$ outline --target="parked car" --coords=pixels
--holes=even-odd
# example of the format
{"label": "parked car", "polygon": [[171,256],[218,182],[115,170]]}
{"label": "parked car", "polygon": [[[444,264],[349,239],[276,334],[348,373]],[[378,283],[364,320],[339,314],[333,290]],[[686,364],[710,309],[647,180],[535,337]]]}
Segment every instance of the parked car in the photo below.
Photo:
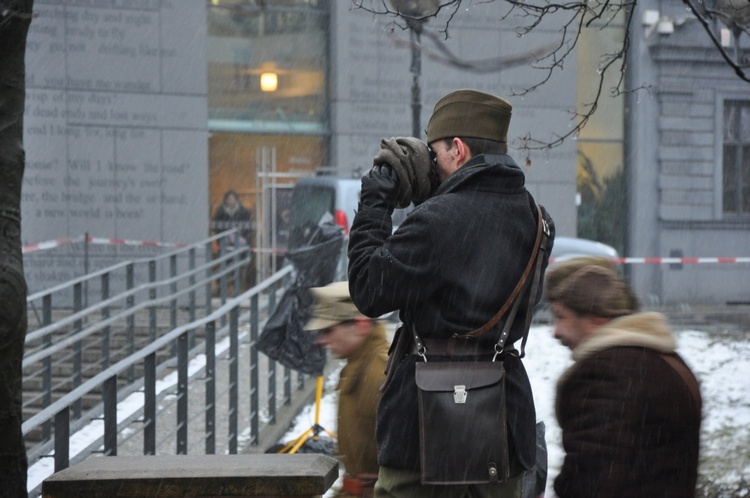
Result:
{"label": "parked car", "polygon": [[[554,267],[555,264],[572,258],[584,256],[599,256],[612,259],[616,259],[620,257],[616,249],[608,245],[593,240],[571,237],[566,237],[556,236],[554,242],[553,248],[550,255],[550,267]],[[534,323],[552,323],[552,316],[549,309],[549,304],[546,299],[542,299],[535,308],[533,318]]]}
{"label": "parked car", "polygon": [[595,241],[586,239],[570,237],[555,237],[553,248],[550,255],[552,262],[560,261],[576,257],[585,256],[600,256],[612,259],[615,259],[620,257],[616,249],[608,245]]}

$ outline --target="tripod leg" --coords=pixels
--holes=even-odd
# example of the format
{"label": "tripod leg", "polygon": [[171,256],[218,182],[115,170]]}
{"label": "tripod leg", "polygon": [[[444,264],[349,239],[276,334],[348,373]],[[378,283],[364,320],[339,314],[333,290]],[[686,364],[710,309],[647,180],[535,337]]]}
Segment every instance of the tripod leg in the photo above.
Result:
{"label": "tripod leg", "polygon": [[317,427],[319,425],[320,411],[322,395],[323,387],[323,376],[317,376],[316,396],[315,401],[316,404],[315,409],[315,414],[314,423]]}
{"label": "tripod leg", "polygon": [[292,454],[296,453],[303,444],[308,440],[310,436],[313,432],[313,428],[307,430],[301,435],[295,439],[291,441],[278,451],[278,453],[287,453]]}
{"label": "tripod leg", "polygon": [[281,454],[284,453],[293,454],[297,452],[302,446],[306,442],[311,438],[316,441],[319,439],[320,432],[323,431],[334,439],[337,438],[335,434],[319,425],[321,402],[322,402],[323,380],[323,376],[318,376],[317,381],[315,403],[315,408],[314,425],[298,437],[285,445],[277,452]]}

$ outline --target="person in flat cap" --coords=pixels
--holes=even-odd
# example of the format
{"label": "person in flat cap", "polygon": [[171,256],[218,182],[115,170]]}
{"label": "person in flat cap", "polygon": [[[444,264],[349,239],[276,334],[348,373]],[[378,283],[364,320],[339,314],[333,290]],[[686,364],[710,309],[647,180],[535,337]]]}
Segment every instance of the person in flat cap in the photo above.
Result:
{"label": "person in flat cap", "polygon": [[[396,334],[389,361],[388,377],[378,409],[377,432],[380,470],[375,495],[386,497],[438,496],[455,497],[473,496],[520,497],[521,474],[536,464],[536,418],[530,382],[518,354],[501,354],[506,369],[507,431],[510,444],[509,473],[498,478],[488,471],[487,484],[422,484],[417,386],[415,380],[415,364],[424,360],[413,346],[414,330],[425,344],[427,361],[489,361],[509,314],[484,333],[473,337],[472,333],[486,324],[508,303],[532,256],[540,225],[550,234],[540,252],[542,276],[554,241],[554,222],[544,208],[540,208],[525,186],[525,174],[506,152],[512,105],[500,97],[465,88],[450,93],[437,102],[426,130],[429,167],[438,185],[420,201],[393,234],[390,215],[401,199],[402,176],[388,160],[378,164],[363,176],[360,204],[351,229],[348,248],[350,292],[354,303],[366,316],[378,316],[398,309],[402,323]],[[517,296],[520,301],[506,344],[506,351],[514,351],[513,344],[524,336],[526,321],[542,294],[525,291]],[[474,417],[492,416],[479,410]]]}
{"label": "person in flat cap", "polygon": [[555,265],[547,272],[545,290],[554,318],[554,335],[564,345],[571,349],[575,363],[559,378],[556,397],[556,415],[562,431],[565,456],[562,468],[554,483],[555,494],[560,498],[644,497],[648,496],[695,497],[697,475],[702,401],[698,382],[686,364],[675,351],[676,341],[664,316],[655,312],[638,312],[637,298],[609,260],[600,258],[575,258]]}
{"label": "person in flat cap", "polygon": [[385,380],[384,372],[387,359],[388,345],[383,321],[370,319],[360,313],[349,296],[348,282],[343,281],[310,289],[314,302],[311,316],[304,329],[316,333],[316,343],[324,346],[335,356],[347,361],[341,372],[338,387],[339,392],[337,424],[338,450],[345,472],[342,488],[337,496],[370,496],[378,474],[377,451],[375,436],[375,414],[380,395],[379,388]]}

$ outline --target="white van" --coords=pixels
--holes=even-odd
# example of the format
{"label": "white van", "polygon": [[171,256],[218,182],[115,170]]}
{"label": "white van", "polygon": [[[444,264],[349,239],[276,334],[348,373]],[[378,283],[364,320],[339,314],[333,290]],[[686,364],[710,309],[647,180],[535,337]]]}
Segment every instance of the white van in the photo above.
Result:
{"label": "white van", "polygon": [[335,224],[341,226],[344,230],[344,236],[348,235],[359,200],[361,184],[359,179],[342,178],[320,176],[301,179],[297,182],[292,192],[289,247],[299,247],[304,245],[320,221],[327,215],[332,216]]}
{"label": "white van", "polygon": [[[361,179],[343,178],[324,176],[317,176],[302,179],[297,182],[292,192],[290,230],[290,247],[297,247],[303,245],[322,218],[328,214],[333,217],[333,222],[344,229],[344,235],[348,236],[354,216],[358,206],[360,195]],[[396,209],[392,217],[394,230],[398,227],[412,208]]]}

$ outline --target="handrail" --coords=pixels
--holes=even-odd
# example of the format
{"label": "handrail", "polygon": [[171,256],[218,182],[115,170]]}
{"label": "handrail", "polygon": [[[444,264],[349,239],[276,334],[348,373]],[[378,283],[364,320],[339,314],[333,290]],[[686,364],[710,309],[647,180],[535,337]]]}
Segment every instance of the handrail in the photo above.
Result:
{"label": "handrail", "polygon": [[[126,311],[121,312],[99,321],[92,325],[76,333],[58,341],[53,345],[24,357],[22,365],[24,368],[61,350],[70,345],[87,337],[111,324],[115,323],[122,318],[133,315],[138,311],[169,301],[195,290],[205,285],[205,282],[198,282],[172,294],[158,298],[147,300],[129,307]],[[68,324],[80,320],[83,316],[71,316],[47,326],[44,334],[28,334],[35,339],[41,338],[61,327],[52,327],[64,322]],[[174,279],[158,282],[159,286],[169,283]],[[241,262],[227,268],[229,269],[240,268]],[[142,287],[149,289],[155,285],[145,283]],[[126,293],[116,296],[121,299]],[[97,307],[87,308],[97,310]],[[39,328],[36,332],[43,330]]]}
{"label": "handrail", "polygon": [[[98,452],[107,455],[161,454],[166,450],[181,454],[201,452],[215,453],[262,452],[275,443],[296,414],[311,398],[313,391],[305,386],[307,375],[282,366],[259,350],[260,331],[277,306],[280,293],[302,277],[291,264],[242,292],[252,274],[250,247],[232,247],[216,255],[206,240],[162,255],[123,262],[32,295],[43,313],[36,316],[41,327],[27,334],[27,355],[24,359],[24,415],[29,417],[20,428],[28,446],[30,498],[39,496],[42,480],[53,471],[48,459],[53,457],[55,473]],[[226,232],[208,239],[212,241],[227,236]]]}
{"label": "handrail", "polygon": [[[104,455],[163,453],[165,444],[177,444],[176,452],[238,453],[240,444],[258,446],[258,452],[277,442],[280,420],[286,425],[312,392],[304,387],[307,375],[281,366],[258,350],[259,332],[276,307],[281,292],[297,277],[291,264],[243,292],[252,268],[249,247],[230,247],[215,255],[210,242],[226,236],[228,232],[160,256],[124,261],[29,296],[29,305],[39,307],[39,328],[28,331],[24,361],[24,421],[21,429],[28,446],[31,496],[38,496],[43,478],[52,470],[45,458],[54,458],[54,472],[104,449]],[[132,436],[140,433],[142,442]]]}
{"label": "handrail", "polygon": [[[249,249],[245,247],[234,252],[223,255],[218,258],[179,275],[154,282],[145,283],[99,302],[48,325],[42,327],[28,333],[26,337],[27,342],[40,339],[87,316],[92,312],[99,311],[116,302],[141,292],[164,286],[203,272],[219,263],[234,260],[239,254],[249,253]],[[166,300],[172,300],[176,296],[181,295],[192,290],[196,290],[206,283],[200,282],[179,292],[160,299],[153,299],[146,302],[150,305],[158,304]],[[228,272],[242,266],[243,261],[241,260],[224,269]],[[143,306],[128,308],[132,310],[142,309]],[[113,320],[108,320],[109,324]],[[110,273],[106,271],[102,273]]]}
{"label": "handrail", "polygon": [[[144,342],[140,334],[139,317],[148,317],[148,330],[152,341],[165,326],[158,318],[159,309],[168,309],[170,313],[169,327],[173,328],[187,319],[194,320],[200,309],[208,313],[215,307],[211,295],[216,289],[222,302],[227,302],[227,285],[233,285],[236,293],[246,266],[250,261],[248,247],[234,247],[214,258],[210,242],[233,232],[229,231],[159,257],[150,257],[116,264],[98,271],[99,281],[87,282],[81,277],[40,293],[43,315],[39,322],[42,328],[28,331],[25,338],[26,353],[22,361],[26,389],[23,402],[24,412],[31,414],[48,406],[57,397],[80,385],[83,380],[134,351]],[[79,401],[74,409],[75,418],[80,417],[84,402]],[[53,320],[53,310],[63,310],[67,316]],[[54,290],[67,292],[62,301],[55,298]],[[50,428],[48,424],[43,429],[41,439],[49,438]],[[88,297],[99,295],[100,302],[89,304]],[[128,371],[128,381],[133,383],[135,370]],[[149,282],[133,286],[146,275]],[[188,313],[180,318],[179,309],[185,309]],[[180,251],[188,251],[189,258],[179,255]],[[199,295],[204,302],[196,301]],[[99,351],[93,358],[90,353]]]}
{"label": "handrail", "polygon": [[122,373],[139,361],[168,345],[184,333],[217,320],[239,306],[241,302],[265,290],[292,273],[292,267],[287,266],[272,276],[238,296],[230,300],[207,316],[185,325],[180,326],[169,332],[120,361],[99,373],[30,418],[22,424],[22,431],[24,435],[28,434],[31,430],[54,417],[59,411],[70,406],[84,395],[101,385],[105,380]]}
{"label": "handrail", "polygon": [[180,254],[201,247],[205,248],[207,244],[211,243],[237,231],[236,229],[232,229],[213,236],[185,247],[178,248],[161,255],[150,257],[138,258],[121,262],[103,269],[99,270],[74,278],[63,283],[35,293],[27,296],[27,302],[34,301],[48,295],[65,290],[77,284],[89,281],[101,276],[106,273],[110,273],[115,270],[123,268],[130,264],[147,263],[152,261],[156,261]]}
{"label": "handrail", "polygon": [[[258,351],[259,330],[276,306],[279,292],[284,290],[295,270],[292,266],[286,266],[267,279],[235,297],[229,299],[205,316],[175,327],[134,350],[128,355],[70,389],[22,424],[22,433],[28,442],[32,432],[43,431],[47,436],[28,450],[30,497],[39,497],[42,480],[54,471],[43,459],[54,457],[55,473],[98,452],[106,455],[163,454],[165,444],[176,444],[176,453],[224,453],[237,454],[246,444],[255,447],[251,452],[262,452],[279,441],[279,421],[286,426],[311,397],[313,391],[305,386],[305,374],[297,371],[295,389],[291,369],[285,366],[280,373],[278,363]],[[82,399],[93,401],[98,398],[100,402],[77,414]],[[134,379],[129,377],[135,367],[142,372]],[[194,335],[201,340],[190,347],[189,339]],[[136,392],[142,393],[142,398],[131,399]],[[130,435],[122,437],[122,430],[128,430]],[[133,440],[140,433],[142,441]]]}

